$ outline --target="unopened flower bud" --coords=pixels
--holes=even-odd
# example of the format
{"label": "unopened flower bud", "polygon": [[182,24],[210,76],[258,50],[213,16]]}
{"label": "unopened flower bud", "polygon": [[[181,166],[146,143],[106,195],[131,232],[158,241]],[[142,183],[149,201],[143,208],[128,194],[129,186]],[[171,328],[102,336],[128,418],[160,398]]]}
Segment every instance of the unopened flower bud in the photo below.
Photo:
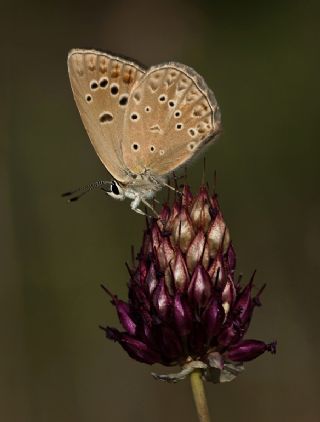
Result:
{"label": "unopened flower bud", "polygon": [[158,363],[169,366],[180,364],[183,368],[181,374],[157,377],[161,379],[176,380],[183,378],[193,368],[202,368],[205,379],[215,382],[230,381],[243,370],[242,362],[253,359],[266,351],[275,352],[275,343],[267,344],[258,340],[244,340],[243,338],[249,326],[254,308],[260,304],[260,298],[263,288],[252,296],[253,284],[252,279],[244,288],[234,281],[236,258],[227,227],[220,210],[216,196],[210,196],[206,187],[202,187],[199,194],[194,198],[186,185],[181,196],[177,198],[172,207],[164,205],[158,220],[151,220],[145,232],[136,267],[130,270],[128,302],[120,300],[106,289],[117,311],[120,323],[124,331],[109,327],[105,328],[106,336],[110,339],[119,343],[132,358],[149,364]]}

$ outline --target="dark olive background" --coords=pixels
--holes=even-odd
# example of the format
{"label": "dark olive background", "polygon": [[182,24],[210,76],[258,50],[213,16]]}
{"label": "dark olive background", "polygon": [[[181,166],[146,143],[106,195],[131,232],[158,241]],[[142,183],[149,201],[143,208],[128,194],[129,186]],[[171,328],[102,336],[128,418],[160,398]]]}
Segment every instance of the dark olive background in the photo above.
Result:
{"label": "dark olive background", "polygon": [[[115,292],[125,298],[127,278],[124,262],[130,259],[130,244],[139,247],[145,222],[142,217],[130,211],[128,202],[117,202],[96,191],[71,206],[59,197],[61,192],[108,176],[89,142],[73,100],[67,73],[66,60],[68,50],[75,47],[101,48],[131,56],[148,65],[174,60],[188,64],[202,74],[215,93],[221,107],[224,131],[218,142],[207,150],[207,180],[212,181],[216,169],[221,205],[232,235],[238,258],[238,269],[248,277],[257,268],[257,284],[268,283],[263,299],[263,307],[257,310],[248,336],[268,341],[278,339],[277,356],[267,354],[246,365],[246,373],[228,385],[206,385],[213,421],[319,421],[319,211],[319,64],[319,1],[267,2],[148,0],[109,2],[13,2],[1,5],[1,69],[2,77],[0,178],[1,196],[1,295],[0,420],[10,422],[67,421],[195,421],[196,417],[188,381],[173,386],[157,382],[150,376],[151,370],[167,371],[160,367],[152,368],[129,359],[119,346],[105,339],[99,324],[118,324],[114,310],[98,285],[103,281]],[[202,159],[189,166],[189,181],[195,190],[201,181]]]}

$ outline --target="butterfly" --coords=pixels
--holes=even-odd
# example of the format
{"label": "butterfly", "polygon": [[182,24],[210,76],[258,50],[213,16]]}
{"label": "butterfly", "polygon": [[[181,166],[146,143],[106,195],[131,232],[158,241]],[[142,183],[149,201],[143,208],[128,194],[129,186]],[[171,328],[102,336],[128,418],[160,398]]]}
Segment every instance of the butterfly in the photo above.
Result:
{"label": "butterfly", "polygon": [[[155,211],[148,201],[164,186],[170,186],[166,183],[168,175],[191,159],[206,145],[214,140],[221,130],[221,117],[219,108],[213,92],[208,88],[203,78],[188,66],[175,62],[170,62],[153,66],[148,69],[129,59],[95,50],[73,49],[68,56],[68,70],[74,98],[82,120],[94,149],[107,170],[113,176],[113,181],[101,181],[84,187],[84,192],[99,187],[115,198],[122,200],[126,198],[131,199],[131,208],[138,213],[145,214],[139,207],[141,203]],[[75,191],[64,194],[71,196]]]}

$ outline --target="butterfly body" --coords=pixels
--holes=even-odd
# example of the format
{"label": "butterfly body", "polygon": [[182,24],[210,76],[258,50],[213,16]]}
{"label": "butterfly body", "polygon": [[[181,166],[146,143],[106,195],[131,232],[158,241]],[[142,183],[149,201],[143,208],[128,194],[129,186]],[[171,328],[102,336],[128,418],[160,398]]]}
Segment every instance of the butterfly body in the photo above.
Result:
{"label": "butterfly body", "polygon": [[111,195],[117,199],[122,200],[126,198],[131,200],[131,209],[138,213],[143,215],[145,214],[139,207],[141,202],[145,205],[149,207],[148,200],[152,199],[157,191],[161,190],[161,188],[166,184],[166,178],[152,175],[146,170],[143,174],[135,174],[130,176],[127,183],[121,183],[115,180],[113,182],[119,192],[115,195]]}
{"label": "butterfly body", "polygon": [[119,199],[128,198],[132,200],[131,208],[142,213],[138,206],[141,201],[148,206],[147,201],[164,186],[168,175],[177,168],[191,159],[207,144],[216,138],[221,128],[220,112],[214,95],[207,86],[202,77],[189,67],[175,62],[171,62],[146,69],[134,62],[114,55],[93,50],[76,49],[70,52],[68,58],[68,68],[73,94],[83,122],[92,143],[100,159],[114,179],[119,192],[119,196],[108,193]]}

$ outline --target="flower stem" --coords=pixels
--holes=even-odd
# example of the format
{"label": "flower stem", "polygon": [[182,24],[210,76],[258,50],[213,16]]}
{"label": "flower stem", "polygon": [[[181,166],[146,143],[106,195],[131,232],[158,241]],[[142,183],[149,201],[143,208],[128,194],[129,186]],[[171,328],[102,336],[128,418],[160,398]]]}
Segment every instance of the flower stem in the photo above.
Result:
{"label": "flower stem", "polygon": [[203,383],[202,378],[202,374],[200,369],[196,369],[190,374],[190,379],[194,400],[196,406],[199,422],[210,422],[209,410],[208,409],[206,397]]}

